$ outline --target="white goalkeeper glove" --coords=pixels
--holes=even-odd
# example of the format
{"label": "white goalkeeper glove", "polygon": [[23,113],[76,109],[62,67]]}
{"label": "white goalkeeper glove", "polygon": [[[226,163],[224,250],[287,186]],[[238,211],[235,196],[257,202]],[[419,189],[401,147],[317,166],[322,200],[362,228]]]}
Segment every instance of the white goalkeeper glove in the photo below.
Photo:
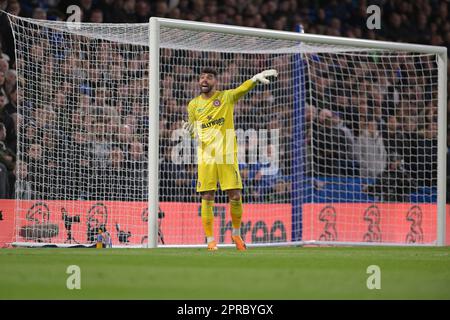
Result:
{"label": "white goalkeeper glove", "polygon": [[277,77],[278,73],[277,70],[273,69],[269,69],[271,70],[266,70],[253,76],[252,78],[253,82],[260,82],[266,84],[270,83],[270,81],[265,77],[273,77],[271,76]]}
{"label": "white goalkeeper glove", "polygon": [[184,130],[188,131],[192,138],[194,135],[194,124],[189,122],[187,122],[183,120],[182,126]]}

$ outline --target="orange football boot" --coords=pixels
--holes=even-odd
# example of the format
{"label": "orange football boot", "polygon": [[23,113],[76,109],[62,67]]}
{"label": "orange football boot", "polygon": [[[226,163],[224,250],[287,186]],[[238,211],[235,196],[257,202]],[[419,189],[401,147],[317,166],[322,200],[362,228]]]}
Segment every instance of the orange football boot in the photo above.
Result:
{"label": "orange football boot", "polygon": [[236,245],[236,249],[240,251],[244,251],[247,250],[246,244],[240,236],[232,236],[232,240],[235,244]]}
{"label": "orange football boot", "polygon": [[218,250],[217,244],[216,241],[212,241],[208,243],[208,251],[213,251]]}

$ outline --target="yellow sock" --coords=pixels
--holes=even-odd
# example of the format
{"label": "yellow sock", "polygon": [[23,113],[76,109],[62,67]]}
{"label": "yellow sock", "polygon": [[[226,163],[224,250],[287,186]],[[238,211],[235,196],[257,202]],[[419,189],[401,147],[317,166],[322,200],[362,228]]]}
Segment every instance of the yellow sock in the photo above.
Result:
{"label": "yellow sock", "polygon": [[215,201],[202,199],[201,209],[201,213],[202,221],[206,237],[208,238],[208,242],[212,241],[213,239],[213,223],[214,217],[213,210],[214,202]]}
{"label": "yellow sock", "polygon": [[233,235],[241,235],[239,234],[238,234],[241,226],[242,215],[243,211],[242,204],[242,199],[238,200],[230,200],[230,205],[233,230]]}

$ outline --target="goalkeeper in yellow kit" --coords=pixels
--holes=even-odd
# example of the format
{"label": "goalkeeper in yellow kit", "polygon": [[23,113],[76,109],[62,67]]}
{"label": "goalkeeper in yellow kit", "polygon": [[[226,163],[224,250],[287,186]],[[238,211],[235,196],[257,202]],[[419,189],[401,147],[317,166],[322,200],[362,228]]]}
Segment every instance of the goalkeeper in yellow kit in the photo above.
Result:
{"label": "goalkeeper in yellow kit", "polygon": [[242,215],[242,183],[237,160],[237,141],[234,128],[233,112],[235,103],[259,82],[266,84],[270,82],[266,77],[277,76],[277,70],[267,70],[257,74],[234,89],[221,91],[216,90],[217,82],[217,72],[211,68],[205,68],[201,71],[199,82],[201,94],[190,101],[187,108],[188,114],[188,121],[183,123],[183,128],[188,131],[192,137],[198,138],[198,149],[197,153],[198,163],[198,171],[197,192],[201,193],[202,200],[201,209],[202,222],[206,236],[209,250],[217,250],[217,243],[214,238],[213,231],[213,216],[214,194],[217,189],[217,182],[219,182],[221,189],[226,191],[229,199],[232,222],[232,239],[238,250],[246,250],[246,246],[240,235],[240,230]]}

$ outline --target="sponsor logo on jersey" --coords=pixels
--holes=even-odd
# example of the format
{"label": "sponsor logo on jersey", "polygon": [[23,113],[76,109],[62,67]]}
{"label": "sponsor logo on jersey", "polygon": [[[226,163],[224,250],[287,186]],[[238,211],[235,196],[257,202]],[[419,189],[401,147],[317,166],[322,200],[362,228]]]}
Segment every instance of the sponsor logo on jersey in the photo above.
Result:
{"label": "sponsor logo on jersey", "polygon": [[213,120],[207,123],[203,124],[202,125],[202,129],[208,128],[215,125],[223,125],[225,121],[225,120],[222,116],[221,118]]}

